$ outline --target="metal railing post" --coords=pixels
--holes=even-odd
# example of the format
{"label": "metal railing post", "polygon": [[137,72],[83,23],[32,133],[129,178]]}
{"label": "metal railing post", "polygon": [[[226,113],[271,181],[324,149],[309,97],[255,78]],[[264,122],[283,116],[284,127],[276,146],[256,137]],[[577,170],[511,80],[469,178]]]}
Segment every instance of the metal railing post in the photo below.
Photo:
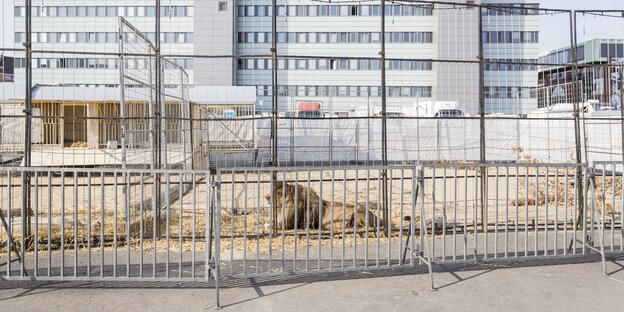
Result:
{"label": "metal railing post", "polygon": [[385,0],[381,0],[381,27],[380,37],[381,49],[380,54],[381,82],[381,102],[382,134],[382,152],[382,164],[384,167],[382,170],[382,196],[383,224],[385,228],[388,228],[390,220],[388,218],[388,183],[387,179],[388,175],[386,167],[388,165],[387,158],[387,116],[386,111],[387,107],[386,98],[387,97],[386,90],[386,71],[385,62],[386,58],[385,51]]}
{"label": "metal railing post", "polygon": [[[153,152],[153,169],[160,169],[162,165],[162,151],[161,146],[162,134],[161,129],[162,125],[161,104],[162,99],[161,94],[162,78],[160,52],[160,38],[161,4],[160,0],[155,0],[155,54],[155,64],[154,68],[155,84],[155,100],[153,110],[153,118],[154,128],[152,129],[153,133],[153,143],[154,147]],[[154,215],[156,220],[155,225],[155,232],[160,235],[161,198],[161,176],[158,174],[154,174],[154,185],[153,189],[154,207]]]}
{"label": "metal railing post", "polygon": [[[278,144],[277,139],[278,131],[277,127],[278,93],[278,87],[277,83],[278,79],[277,60],[277,7],[276,0],[272,0],[272,45],[271,49],[272,61],[272,100],[271,123],[271,166],[278,166]],[[272,191],[274,196],[271,205],[271,212],[273,215],[273,221],[272,228],[275,236],[277,233],[277,187],[277,179],[275,171],[272,171],[271,178],[271,184],[273,187]]]}
{"label": "metal railing post", "polygon": [[[485,115],[484,72],[484,59],[483,52],[484,54],[483,41],[483,22],[482,9],[479,5],[478,10],[479,10],[478,15],[479,45],[479,52],[478,56],[479,64],[479,105],[480,127],[480,163],[486,163],[486,149],[485,126]],[[482,230],[485,231],[487,226],[485,223],[485,200],[486,189],[485,191],[486,183],[486,173],[487,167],[479,167],[481,177],[480,190],[481,188],[480,195],[481,216]]]}

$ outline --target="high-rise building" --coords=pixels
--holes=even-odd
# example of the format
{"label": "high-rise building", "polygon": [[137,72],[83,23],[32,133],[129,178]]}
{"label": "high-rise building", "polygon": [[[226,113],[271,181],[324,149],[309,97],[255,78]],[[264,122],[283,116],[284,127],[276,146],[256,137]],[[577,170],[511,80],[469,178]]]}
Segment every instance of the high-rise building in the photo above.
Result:
{"label": "high-rise building", "polygon": [[[271,0],[161,1],[161,12],[155,12],[154,0],[121,0],[97,1],[33,0],[33,48],[56,52],[35,55],[33,62],[33,83],[60,85],[99,86],[115,86],[119,84],[118,57],[61,53],[66,51],[118,52],[116,36],[121,15],[154,40],[155,14],[161,15],[161,38],[163,54],[182,55],[218,55],[227,57],[213,58],[177,58],[176,62],[188,71],[192,85],[256,86],[259,110],[268,111],[271,106]],[[480,3],[515,7],[507,10],[480,10],[475,7],[444,4],[386,3],[385,14],[386,69],[387,103],[389,112],[436,101],[452,101],[472,115],[478,113],[479,93],[479,38],[483,40],[485,61],[523,63],[527,65],[485,64],[485,112],[522,114],[537,108],[537,67],[531,64],[537,61],[539,17],[532,9],[539,6],[538,0],[453,0],[459,4]],[[381,106],[380,39],[380,1],[360,1],[333,3],[309,0],[279,0],[277,10],[278,84],[278,110],[294,110],[300,101],[321,101],[324,110],[340,114],[349,114],[363,108],[373,115]],[[15,48],[21,48],[25,35],[23,0],[15,0]],[[24,79],[24,54],[16,53],[16,82]],[[483,18],[482,32],[478,28],[479,13]]]}
{"label": "high-rise building", "polygon": [[[278,59],[278,106],[281,111],[296,108],[296,101],[322,101],[325,110],[347,113],[361,107],[380,107],[380,65],[378,60],[380,49],[380,1],[364,1],[334,4],[310,0],[278,1],[277,16],[277,49],[279,55],[291,57]],[[478,8],[437,4],[399,4],[387,3],[385,10],[386,19],[387,95],[388,111],[407,106],[413,107],[420,102],[453,101],[472,115],[478,112],[479,84],[479,65],[451,61],[477,61],[479,52]],[[268,111],[271,106],[271,23],[271,0],[228,0],[196,2],[197,19],[207,22],[195,23],[195,53],[230,55],[267,55],[263,57],[242,57],[236,60],[210,59],[196,60],[196,83],[214,85],[252,85],[257,87],[260,109]],[[536,63],[538,51],[539,16],[532,10],[540,5],[537,0],[487,0],[484,4],[514,6],[511,10],[482,10],[484,57],[486,61],[524,63],[528,65],[485,66],[485,113],[526,113],[537,108],[537,68],[531,63]],[[456,0],[460,4],[479,2]]]}

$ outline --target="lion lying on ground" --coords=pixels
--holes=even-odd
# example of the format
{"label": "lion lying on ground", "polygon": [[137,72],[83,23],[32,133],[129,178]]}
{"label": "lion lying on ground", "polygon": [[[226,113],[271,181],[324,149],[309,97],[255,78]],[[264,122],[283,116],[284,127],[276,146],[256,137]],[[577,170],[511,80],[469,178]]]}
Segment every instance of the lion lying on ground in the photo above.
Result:
{"label": "lion lying on ground", "polygon": [[[331,210],[332,205],[331,201],[323,200],[320,208],[319,205],[320,199],[318,194],[313,190],[301,185],[297,185],[286,183],[286,192],[284,196],[283,182],[276,182],[277,224],[278,228],[282,228],[282,223],[285,222],[284,229],[294,229],[296,223],[298,229],[305,229],[308,225],[308,212],[309,214],[309,228],[318,228],[319,224],[319,219],[322,218],[321,223],[322,229],[330,230],[333,219],[334,229],[338,228],[342,229],[342,223],[344,218],[345,224],[345,228],[353,228],[356,215],[353,204],[346,203],[343,212],[343,203],[334,201],[333,216]],[[365,228],[367,224],[366,218],[367,214],[366,207],[366,203],[358,203],[357,208],[357,228]],[[377,205],[373,203],[369,203],[368,220],[368,227],[375,227],[377,219],[371,210],[376,209]],[[297,220],[295,220],[295,192],[297,195]],[[266,200],[271,204],[271,194],[266,194]],[[309,192],[309,212],[308,209],[308,190]],[[282,208],[286,209],[282,214]]]}

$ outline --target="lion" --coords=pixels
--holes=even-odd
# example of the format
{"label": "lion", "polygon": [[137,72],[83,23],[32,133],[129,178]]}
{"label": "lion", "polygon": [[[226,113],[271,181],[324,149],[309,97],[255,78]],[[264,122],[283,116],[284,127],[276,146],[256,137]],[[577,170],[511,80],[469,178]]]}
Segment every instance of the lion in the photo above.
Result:
{"label": "lion", "polygon": [[[331,229],[332,221],[335,227],[341,227],[344,218],[345,226],[353,228],[357,216],[357,225],[360,229],[369,226],[375,226],[377,221],[376,217],[371,210],[377,205],[369,202],[368,220],[367,224],[367,212],[366,203],[358,203],[356,216],[354,204],[345,203],[343,212],[343,202],[334,202],[333,216],[331,213],[332,202],[326,200],[322,200],[315,191],[304,186],[286,183],[286,194],[284,195],[283,182],[279,181],[276,184],[277,224],[279,228],[294,229],[296,223],[298,228],[307,228],[309,223],[309,228],[318,228],[320,219],[322,229],[327,230]],[[266,194],[266,200],[271,204],[271,194]],[[296,209],[297,215],[295,220],[295,193],[297,201]],[[309,208],[308,205],[308,191],[309,193]],[[286,208],[283,213],[282,208]]]}

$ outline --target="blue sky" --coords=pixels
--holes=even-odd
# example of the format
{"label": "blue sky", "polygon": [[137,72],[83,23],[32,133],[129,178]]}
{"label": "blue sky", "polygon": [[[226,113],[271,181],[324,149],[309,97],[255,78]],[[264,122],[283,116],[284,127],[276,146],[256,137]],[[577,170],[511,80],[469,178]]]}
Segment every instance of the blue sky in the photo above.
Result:
{"label": "blue sky", "polygon": [[[579,42],[595,38],[624,38],[624,19],[587,17],[579,19],[577,26],[579,30],[578,38]],[[540,52],[542,52],[566,46],[570,44],[569,33],[569,18],[564,15],[558,15],[556,16],[546,16],[541,18],[540,23],[541,27],[540,32]],[[620,0],[543,0],[540,5],[544,8],[579,9],[624,9],[624,1]],[[2,5],[0,8],[3,21],[0,31],[0,41],[4,47],[13,47],[13,24],[12,20],[13,10],[13,0],[0,0]]]}

